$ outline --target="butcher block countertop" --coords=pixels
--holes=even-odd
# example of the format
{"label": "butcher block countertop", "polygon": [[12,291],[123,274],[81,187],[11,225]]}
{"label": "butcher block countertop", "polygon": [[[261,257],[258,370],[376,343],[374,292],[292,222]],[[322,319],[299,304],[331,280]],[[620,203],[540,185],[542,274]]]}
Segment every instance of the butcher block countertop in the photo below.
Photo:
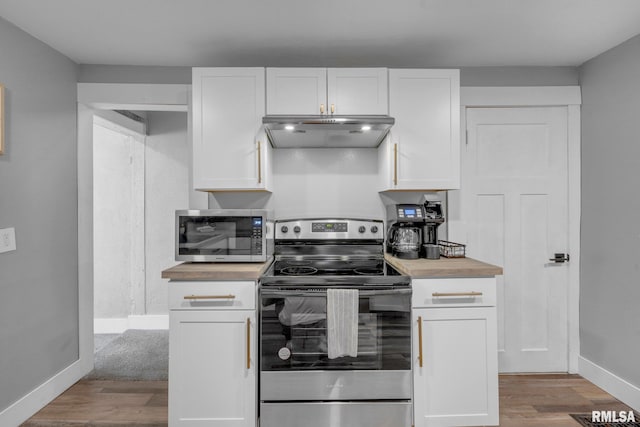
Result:
{"label": "butcher block countertop", "polygon": [[[503,274],[503,268],[489,264],[470,258],[441,258],[437,260],[422,259],[412,260],[400,259],[385,253],[385,260],[402,273],[413,278],[477,277],[488,277]],[[196,262],[192,263],[186,262],[162,271],[162,278],[178,281],[203,280],[258,280],[270,265],[272,260],[262,263],[204,263]]]}
{"label": "butcher block countertop", "polygon": [[386,261],[402,273],[413,278],[436,278],[459,277],[488,277],[503,274],[503,268],[482,262],[471,258],[446,258],[442,257],[436,260],[424,259],[409,260],[397,258],[389,254],[385,254]]}
{"label": "butcher block countertop", "polygon": [[162,271],[162,278],[178,281],[201,280],[257,280],[267,269],[270,265],[272,260],[262,263],[216,263],[186,262]]}

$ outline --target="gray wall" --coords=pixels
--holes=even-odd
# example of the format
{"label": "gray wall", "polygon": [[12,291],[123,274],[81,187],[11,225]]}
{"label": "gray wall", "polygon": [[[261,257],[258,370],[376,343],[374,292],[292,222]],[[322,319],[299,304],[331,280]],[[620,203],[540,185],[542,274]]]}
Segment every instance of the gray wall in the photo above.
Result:
{"label": "gray wall", "polygon": [[5,87],[5,155],[0,157],[0,228],[16,227],[17,251],[0,254],[0,412],[60,371],[78,359],[77,196],[76,157],[76,65],[67,58],[6,21],[0,17],[0,81]]}
{"label": "gray wall", "polygon": [[[579,85],[579,69],[575,67],[462,67],[461,72],[461,86],[550,86]],[[165,84],[191,84],[191,67],[118,66],[108,65],[85,65],[79,65],[79,82],[90,83],[132,83]]]}
{"label": "gray wall", "polygon": [[638,133],[640,88],[640,35],[585,63],[581,68],[582,100],[582,202],[580,324],[581,356],[640,387],[640,371],[637,366],[640,355],[640,256],[640,194],[637,187],[640,177],[640,146]]}

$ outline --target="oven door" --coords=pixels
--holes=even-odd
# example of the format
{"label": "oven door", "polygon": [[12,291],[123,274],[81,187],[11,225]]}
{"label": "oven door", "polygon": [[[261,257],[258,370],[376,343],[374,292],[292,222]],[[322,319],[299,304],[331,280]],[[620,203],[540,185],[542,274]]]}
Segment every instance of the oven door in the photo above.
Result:
{"label": "oven door", "polygon": [[360,290],[358,294],[358,351],[356,357],[341,357],[329,360],[327,348],[326,307],[326,289],[273,289],[262,287],[260,293],[260,371],[261,401],[302,400],[407,399],[411,398],[411,288]]}

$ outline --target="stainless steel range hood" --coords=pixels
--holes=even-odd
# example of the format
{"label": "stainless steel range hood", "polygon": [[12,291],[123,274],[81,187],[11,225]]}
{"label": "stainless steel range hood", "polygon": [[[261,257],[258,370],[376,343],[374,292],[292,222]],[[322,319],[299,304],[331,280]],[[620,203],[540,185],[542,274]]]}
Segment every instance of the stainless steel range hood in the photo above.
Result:
{"label": "stainless steel range hood", "polygon": [[263,124],[273,147],[278,148],[360,148],[377,147],[382,141],[395,121],[392,117],[381,115],[346,116],[330,115],[322,115],[318,116],[310,115],[302,116],[280,115],[270,115],[263,117]]}

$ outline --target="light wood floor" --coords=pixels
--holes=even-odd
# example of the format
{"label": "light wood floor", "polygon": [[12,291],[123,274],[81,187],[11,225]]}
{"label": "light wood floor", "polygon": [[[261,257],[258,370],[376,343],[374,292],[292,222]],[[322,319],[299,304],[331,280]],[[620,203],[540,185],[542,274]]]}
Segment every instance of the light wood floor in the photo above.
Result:
{"label": "light wood floor", "polygon": [[[22,425],[26,427],[59,426],[71,427],[88,426],[94,427],[131,426],[167,426],[167,381],[111,381],[81,380]],[[543,375],[501,375],[499,380],[500,400],[500,427],[579,427],[578,423],[568,415],[572,413],[589,413],[593,410],[631,410],[599,388],[577,375],[555,374]]]}

